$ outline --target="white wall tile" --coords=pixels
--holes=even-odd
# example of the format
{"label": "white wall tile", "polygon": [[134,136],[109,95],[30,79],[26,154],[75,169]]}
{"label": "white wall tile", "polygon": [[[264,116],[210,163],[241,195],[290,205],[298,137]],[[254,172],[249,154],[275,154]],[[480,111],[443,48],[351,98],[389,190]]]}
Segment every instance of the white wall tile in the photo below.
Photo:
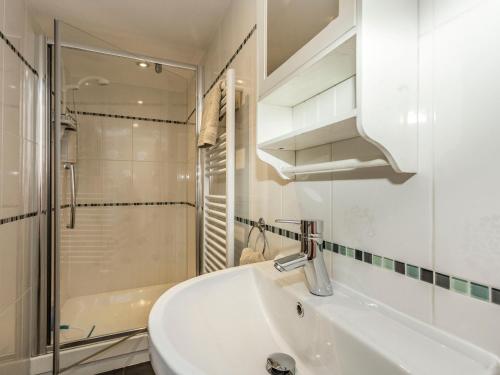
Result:
{"label": "white wall tile", "polygon": [[4,62],[3,63],[4,74],[3,75],[3,115],[4,131],[8,132],[14,135],[22,136],[21,118],[20,114],[21,110],[21,90],[22,80],[21,71],[22,63],[16,54],[2,41]]}
{"label": "white wall tile", "polygon": [[22,267],[21,251],[21,247],[19,242],[20,238],[19,227],[19,222],[12,222],[14,223],[5,224],[0,226],[0,236],[2,243],[0,251],[0,270],[1,268],[0,277],[0,311],[4,310],[7,306],[14,304],[19,297],[21,277],[20,267]]}
{"label": "white wall tile", "polygon": [[6,217],[22,214],[22,148],[23,140],[18,136],[5,131],[4,128],[2,154],[3,152],[3,167],[2,184],[3,188],[2,195],[2,214]]}
{"label": "white wall tile", "polygon": [[165,201],[185,201],[187,196],[186,181],[184,177],[186,163],[168,162],[166,163],[161,163],[161,199]]}
{"label": "white wall tile", "polygon": [[25,139],[22,142],[22,163],[20,173],[22,182],[21,199],[21,209],[23,213],[32,212],[37,211],[37,188],[38,190],[37,181],[37,173],[35,159],[36,161],[36,144],[32,141]]}
{"label": "white wall tile", "polygon": [[25,0],[5,0],[5,6],[4,33],[18,50],[23,51],[23,47],[22,43],[25,36],[27,17],[26,2]]}
{"label": "white wall tile", "polygon": [[[432,174],[429,155],[431,148],[421,141],[419,174],[413,175],[398,175],[387,168],[349,173],[336,174],[333,183],[333,240],[347,246],[372,252],[392,258],[426,267],[432,267],[432,208],[431,204],[432,182],[430,178]],[[367,155],[373,155],[374,147],[359,139],[354,139],[334,144],[334,158],[359,157],[361,151],[365,151]],[[430,141],[428,132],[425,141]]]}
{"label": "white wall tile", "polygon": [[166,125],[161,125],[149,123],[142,123],[138,121],[133,123],[133,159],[136,161],[161,161],[161,146],[160,127]]}
{"label": "white wall tile", "polygon": [[[303,182],[288,183],[283,188],[283,218],[300,219],[322,220],[324,224],[323,235],[325,240],[332,241],[332,229],[330,224],[332,221],[332,186],[329,181]],[[296,232],[300,232],[299,226],[295,225],[291,225],[275,224],[278,226]]]}
{"label": "white wall tile", "polygon": [[498,328],[500,324],[500,319],[499,306],[491,303],[483,302],[467,296],[438,287],[435,290],[434,306],[435,314],[435,325],[440,328],[460,337],[465,339],[498,355],[500,352],[500,341],[498,338]]}
{"label": "white wall tile", "polygon": [[17,339],[16,341],[17,327],[18,325],[16,321],[16,304],[14,303],[3,309],[0,313],[0,327],[3,333],[0,337],[0,357],[7,357],[12,356],[16,354],[16,349]]}
{"label": "white wall tile", "polygon": [[182,152],[179,148],[178,143],[178,137],[179,127],[175,125],[165,125],[167,126],[162,126],[160,130],[161,134],[161,146],[162,160],[168,162],[177,161],[178,157],[177,156]]}
{"label": "white wall tile", "polygon": [[[77,198],[78,202],[102,202],[103,194],[103,181],[102,166],[100,160],[80,160],[76,166],[77,188]],[[62,177],[66,177],[66,182],[69,183],[69,170],[64,170]]]}
{"label": "white wall tile", "polygon": [[102,118],[91,116],[80,116],[78,140],[78,159],[101,159],[102,137]]}
{"label": "white wall tile", "polygon": [[112,160],[132,160],[132,120],[125,121],[117,119],[106,118],[102,126],[102,155],[103,159]]}
{"label": "white wall tile", "polygon": [[332,268],[333,278],[337,281],[365,294],[402,312],[426,322],[431,323],[432,319],[433,286],[429,284],[404,276],[393,271],[367,264],[349,257],[335,254],[332,260]]}
{"label": "white wall tile", "polygon": [[145,201],[159,201],[161,196],[161,191],[160,187],[161,181],[161,164],[157,162],[133,162],[133,191],[134,201],[144,202]]}
{"label": "white wall tile", "polygon": [[[497,172],[500,152],[497,141],[500,136],[500,129],[496,120],[500,115],[500,93],[497,88],[500,81],[500,50],[490,47],[497,41],[500,34],[500,27],[496,21],[496,15],[500,10],[500,3],[493,1],[475,2],[463,1],[458,4],[435,2],[436,12],[448,21],[436,26],[435,33],[434,59],[435,65],[434,81],[435,101],[435,178],[436,224],[436,267],[442,271],[485,283],[500,286],[500,195],[498,188],[500,178]],[[471,31],[474,36],[474,43],[463,43],[471,38]]]}
{"label": "white wall tile", "polygon": [[132,202],[134,198],[133,194],[132,171],[133,161],[122,161],[102,160],[102,186],[103,200],[106,202]]}

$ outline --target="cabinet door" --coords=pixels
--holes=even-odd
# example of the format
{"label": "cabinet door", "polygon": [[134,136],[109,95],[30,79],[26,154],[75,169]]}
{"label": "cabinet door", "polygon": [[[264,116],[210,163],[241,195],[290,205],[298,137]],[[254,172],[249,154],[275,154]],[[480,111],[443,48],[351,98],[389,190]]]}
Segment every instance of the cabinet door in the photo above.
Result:
{"label": "cabinet door", "polygon": [[258,19],[259,49],[259,69],[260,93],[262,94],[295,70],[355,25],[355,0],[259,0]]}

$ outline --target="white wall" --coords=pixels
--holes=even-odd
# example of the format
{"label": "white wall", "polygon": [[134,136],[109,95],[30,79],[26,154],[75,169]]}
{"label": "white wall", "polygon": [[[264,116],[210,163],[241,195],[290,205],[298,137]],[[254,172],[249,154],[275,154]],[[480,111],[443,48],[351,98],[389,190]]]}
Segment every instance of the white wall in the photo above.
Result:
{"label": "white wall", "polygon": [[[498,115],[500,110],[500,49],[496,48],[500,35],[500,2],[493,0],[420,0],[421,20],[420,24],[419,173],[409,178],[390,172],[371,171],[337,176],[332,179],[289,182],[280,179],[273,170],[258,159],[255,153],[256,39],[255,33],[232,63],[245,94],[246,106],[237,116],[237,215],[255,220],[262,216],[270,224],[278,217],[297,218],[314,217],[325,221],[325,239],[331,241],[494,287],[500,288],[500,201],[499,179],[496,164],[500,158]],[[500,355],[498,328],[500,321],[500,305],[482,301],[326,251],[332,277],[417,318],[449,331]],[[234,0],[231,5],[204,59],[206,88],[210,85],[256,22],[254,1]],[[267,256],[272,256],[284,248],[299,247],[296,242],[270,234],[273,251]],[[237,243],[242,246],[248,227],[237,224]],[[352,140],[334,147],[333,153],[347,153]],[[282,227],[297,231],[295,227]]]}

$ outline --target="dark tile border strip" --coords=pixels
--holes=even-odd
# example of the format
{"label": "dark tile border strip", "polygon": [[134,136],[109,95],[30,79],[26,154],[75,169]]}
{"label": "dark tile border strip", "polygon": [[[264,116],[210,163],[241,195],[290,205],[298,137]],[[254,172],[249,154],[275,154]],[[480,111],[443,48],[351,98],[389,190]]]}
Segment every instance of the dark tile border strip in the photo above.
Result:
{"label": "dark tile border strip", "polygon": [[[114,202],[92,203],[78,203],[76,207],[106,207],[129,206],[157,206],[178,205],[186,205],[192,207],[196,205],[190,202],[180,201],[160,201],[156,202],[152,201],[150,202]],[[70,207],[66,203],[63,208]]]}
{"label": "dark tile border strip", "polygon": [[[112,114],[95,112],[81,111],[77,111],[76,110],[76,114],[86,116],[91,116],[102,117],[122,119],[142,121],[146,121],[159,123],[163,123],[183,125],[187,125],[187,121],[181,121],[165,119],[152,118],[144,117],[130,116],[126,115]],[[70,113],[75,113],[73,110],[69,110]]]}
{"label": "dark tile border strip", "polygon": [[236,57],[241,51],[242,49],[254,33],[256,31],[257,25],[255,24],[239,46],[227,62],[224,67],[205,92],[203,96],[204,98],[208,93],[220,79],[224,74],[226,71],[230,66]]}
{"label": "dark tile border strip", "polygon": [[[500,305],[500,288],[497,288],[461,278],[444,274],[434,270],[410,264],[369,252],[352,248],[339,244],[327,241],[323,241],[323,246],[325,250],[330,251],[338,255],[345,256],[369,265],[382,268],[413,279],[452,291],[469,296],[482,301]],[[272,233],[294,240],[300,240],[301,234],[266,224],[266,230]],[[252,226],[258,223],[256,221],[240,217],[234,217],[237,222]]]}
{"label": "dark tile border strip", "polygon": [[4,41],[7,45],[18,57],[30,70],[34,75],[38,77],[39,75],[37,71],[24,57],[16,48],[5,35],[1,30],[0,33],[0,38],[4,40]]}
{"label": "dark tile border strip", "polygon": [[197,108],[194,108],[189,115],[186,120],[186,123],[189,123],[189,121],[193,115],[194,113],[195,115],[196,109]]}
{"label": "dark tile border strip", "polygon": [[33,217],[38,215],[38,211],[34,211],[29,213],[18,215],[6,218],[0,219],[0,225],[10,223],[28,218]]}
{"label": "dark tile border strip", "polygon": [[[208,93],[220,79],[229,67],[239,53],[240,53],[244,46],[248,41],[256,30],[257,26],[256,24],[255,24],[239,46],[225,65],[224,67],[218,75],[216,79],[210,85],[208,90],[203,94],[203,99]],[[190,119],[195,112],[197,108],[194,108],[189,115],[186,120],[186,123],[188,123]]]}
{"label": "dark tile border strip", "polygon": [[[77,204],[77,207],[102,207],[125,206],[156,206],[179,205],[186,205],[192,207],[196,207],[194,203],[182,201],[162,201],[160,202],[120,202],[112,203],[114,202],[94,203],[81,203]],[[6,224],[21,220],[32,217],[36,216],[41,212],[36,211],[28,213],[0,219],[0,225]],[[62,209],[69,208],[71,204],[64,204],[59,207]],[[47,211],[43,210],[41,214],[45,215]]]}

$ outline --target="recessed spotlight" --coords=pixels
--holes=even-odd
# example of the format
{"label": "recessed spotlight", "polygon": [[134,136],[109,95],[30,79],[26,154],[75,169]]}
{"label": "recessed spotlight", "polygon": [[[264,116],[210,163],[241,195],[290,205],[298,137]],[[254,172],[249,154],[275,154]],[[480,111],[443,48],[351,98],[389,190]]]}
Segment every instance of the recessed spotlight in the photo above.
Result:
{"label": "recessed spotlight", "polygon": [[136,128],[140,127],[139,126],[139,124],[137,123],[133,123],[133,127]]}
{"label": "recessed spotlight", "polygon": [[137,104],[141,104],[139,105],[143,104],[143,101],[141,100],[139,100],[138,99]]}
{"label": "recessed spotlight", "polygon": [[140,61],[136,63],[140,68],[148,68],[149,66],[150,65],[146,62],[144,61]]}
{"label": "recessed spotlight", "polygon": [[89,82],[84,82],[86,83],[83,85],[88,86],[91,84]]}

